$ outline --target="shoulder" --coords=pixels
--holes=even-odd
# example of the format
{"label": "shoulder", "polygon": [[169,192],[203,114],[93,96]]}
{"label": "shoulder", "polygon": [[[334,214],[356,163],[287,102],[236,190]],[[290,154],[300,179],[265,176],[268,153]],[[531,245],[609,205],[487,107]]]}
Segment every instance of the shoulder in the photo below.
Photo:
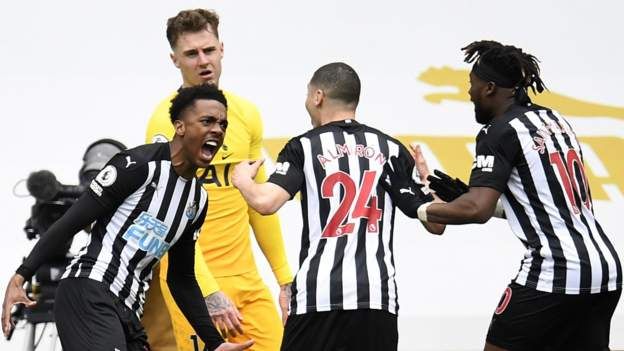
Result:
{"label": "shoulder", "polygon": [[124,165],[127,170],[134,169],[146,166],[149,162],[158,161],[169,160],[169,143],[154,143],[152,144],[145,144],[123,151],[118,154],[119,158],[125,162]]}
{"label": "shoulder", "polygon": [[248,99],[243,97],[228,90],[223,90],[223,92],[226,98],[228,104],[228,108],[231,105],[241,108],[252,109],[258,110],[255,104]]}
{"label": "shoulder", "polygon": [[247,99],[231,92],[224,90],[223,92],[226,98],[228,105],[228,112],[236,113],[242,115],[246,117],[250,116],[259,115],[259,111],[257,107],[254,103]]}

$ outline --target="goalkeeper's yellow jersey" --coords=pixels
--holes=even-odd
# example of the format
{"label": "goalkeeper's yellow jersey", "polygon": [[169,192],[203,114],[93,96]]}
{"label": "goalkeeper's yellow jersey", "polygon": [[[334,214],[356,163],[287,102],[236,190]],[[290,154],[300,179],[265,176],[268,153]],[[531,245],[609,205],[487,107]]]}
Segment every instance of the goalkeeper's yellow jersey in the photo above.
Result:
{"label": "goalkeeper's yellow jersey", "polygon": [[[204,186],[209,195],[208,213],[200,234],[198,241],[208,268],[214,277],[234,276],[257,270],[253,256],[249,234],[249,225],[253,228],[258,244],[267,258],[279,285],[292,282],[292,274],[287,261],[279,220],[276,215],[262,216],[249,207],[239,192],[231,183],[231,173],[238,162],[245,159],[257,159],[262,157],[262,144],[263,126],[258,110],[254,104],[229,92],[224,92],[228,103],[227,113],[228,125],[223,145],[214,157],[209,168],[198,170],[198,175],[205,178]],[[177,93],[176,91],[158,105],[148,124],[146,142],[165,142],[172,139],[174,131],[169,115],[170,101]],[[202,280],[206,278],[199,274],[198,279],[204,295],[215,290],[209,286],[213,284]],[[258,173],[256,180],[260,182],[267,180],[265,170],[263,166]]]}

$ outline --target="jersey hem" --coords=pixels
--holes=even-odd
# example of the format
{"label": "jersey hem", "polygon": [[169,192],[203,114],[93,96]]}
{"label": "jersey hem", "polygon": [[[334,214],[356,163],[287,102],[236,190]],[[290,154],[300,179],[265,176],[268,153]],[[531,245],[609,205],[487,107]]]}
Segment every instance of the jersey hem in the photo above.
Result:
{"label": "jersey hem", "polygon": [[[346,308],[341,304],[318,305],[312,306],[305,306],[305,311],[298,313],[295,311],[294,315],[301,315],[309,313],[320,312],[339,311],[362,310],[381,310],[398,316],[398,306],[393,312],[388,305],[372,305],[368,302],[360,302],[357,307],[350,308]],[[301,308],[298,305],[297,309]]]}
{"label": "jersey hem", "polygon": [[[513,279],[512,282],[525,287],[534,289],[538,291],[549,293],[570,295],[587,294],[585,293],[596,294],[612,291],[621,290],[623,285],[620,283],[616,283],[614,288],[609,289],[609,284],[596,287],[586,288],[573,288],[557,287],[553,287],[552,291],[547,290],[538,288],[538,282],[527,281],[523,284],[517,281],[517,279]],[[598,289],[600,291],[594,291]]]}

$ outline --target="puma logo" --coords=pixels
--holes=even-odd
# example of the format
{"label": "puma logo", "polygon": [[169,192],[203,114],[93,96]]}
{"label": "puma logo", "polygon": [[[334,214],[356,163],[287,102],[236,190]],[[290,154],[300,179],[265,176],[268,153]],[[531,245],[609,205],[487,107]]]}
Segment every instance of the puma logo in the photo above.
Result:
{"label": "puma logo", "polygon": [[416,194],[410,189],[412,188],[401,188],[400,190],[399,188],[399,192],[402,194],[404,193],[408,193],[414,195]]}
{"label": "puma logo", "polygon": [[125,168],[128,168],[130,165],[135,164],[136,164],[136,162],[131,160],[131,156],[126,156],[126,159],[127,163]]}

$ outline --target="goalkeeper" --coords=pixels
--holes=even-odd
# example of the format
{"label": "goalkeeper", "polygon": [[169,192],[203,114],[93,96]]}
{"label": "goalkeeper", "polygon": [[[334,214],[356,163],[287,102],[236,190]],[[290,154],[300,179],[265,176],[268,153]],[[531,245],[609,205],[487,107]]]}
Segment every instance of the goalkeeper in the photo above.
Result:
{"label": "goalkeeper", "polygon": [[[233,303],[232,309],[223,309],[216,305],[207,304],[215,323],[229,341],[254,339],[255,343],[251,350],[278,350],[282,339],[283,325],[270,292],[258,273],[251,247],[249,225],[253,228],[256,240],[267,259],[280,286],[280,304],[282,318],[286,318],[292,275],[286,257],[278,216],[263,217],[249,208],[239,192],[231,185],[230,176],[233,166],[244,159],[257,159],[261,157],[262,139],[262,125],[259,113],[252,103],[229,92],[225,92],[228,103],[228,127],[224,142],[210,166],[197,172],[209,194],[209,210],[198,242],[201,254],[196,257],[196,270],[205,273],[197,275],[204,296],[209,296],[219,289],[229,296]],[[172,49],[171,58],[175,66],[180,70],[183,87],[209,83],[218,85],[224,49],[218,33],[219,18],[215,12],[202,9],[182,11],[167,21],[167,38]],[[149,294],[144,322],[151,344],[158,350],[173,350],[172,337],[167,327],[168,323],[172,324],[178,350],[203,350],[203,345],[172,300],[165,284],[166,260],[163,260],[160,277],[162,293],[156,289]],[[173,130],[167,120],[171,99],[178,94],[174,91],[158,105],[148,124],[146,137],[148,142],[165,142],[173,136]],[[165,313],[161,294],[171,315],[171,321]],[[266,178],[263,168],[258,176],[262,182]],[[241,314],[236,315],[235,307]]]}

